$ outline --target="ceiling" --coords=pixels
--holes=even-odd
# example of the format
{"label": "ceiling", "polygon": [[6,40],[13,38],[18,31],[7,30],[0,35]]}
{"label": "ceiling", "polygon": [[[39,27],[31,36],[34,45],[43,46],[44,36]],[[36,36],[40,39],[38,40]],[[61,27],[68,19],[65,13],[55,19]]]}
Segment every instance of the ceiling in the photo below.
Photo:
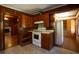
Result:
{"label": "ceiling", "polygon": [[65,6],[62,4],[2,4],[2,6],[8,7],[16,10],[24,12],[30,14],[34,15],[38,13],[46,11],[52,9],[62,6]]}

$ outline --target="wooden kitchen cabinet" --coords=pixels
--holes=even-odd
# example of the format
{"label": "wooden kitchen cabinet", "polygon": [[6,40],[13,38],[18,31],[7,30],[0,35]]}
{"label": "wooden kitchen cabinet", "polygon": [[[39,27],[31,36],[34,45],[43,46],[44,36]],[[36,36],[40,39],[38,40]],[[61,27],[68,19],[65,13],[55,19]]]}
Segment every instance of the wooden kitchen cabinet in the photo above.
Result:
{"label": "wooden kitchen cabinet", "polygon": [[53,47],[54,42],[53,33],[50,34],[42,33],[42,39],[41,43],[42,41],[41,46],[43,48],[49,50]]}
{"label": "wooden kitchen cabinet", "polygon": [[55,25],[55,21],[54,14],[50,14],[49,17],[49,27],[50,29],[54,29]]}
{"label": "wooden kitchen cabinet", "polygon": [[28,15],[24,15],[23,13],[22,18],[22,26],[24,26],[28,28],[33,28],[33,24],[34,26],[32,16]]}
{"label": "wooden kitchen cabinet", "polygon": [[39,21],[39,15],[35,15],[34,18],[34,22]]}
{"label": "wooden kitchen cabinet", "polygon": [[47,28],[49,28],[50,24],[49,21],[50,23],[49,17],[49,13],[42,13],[44,14],[39,15],[41,14],[37,15],[36,14],[33,18],[34,22],[39,21],[44,21],[44,26]]}
{"label": "wooden kitchen cabinet", "polygon": [[26,15],[22,14],[22,26],[23,26],[27,27],[26,23],[26,19],[27,21]]}
{"label": "wooden kitchen cabinet", "polygon": [[34,22],[38,21],[42,21],[43,19],[43,13],[42,15],[38,14],[40,15],[35,15],[33,18]]}
{"label": "wooden kitchen cabinet", "polygon": [[43,14],[39,15],[39,21],[42,21],[43,19]]}
{"label": "wooden kitchen cabinet", "polygon": [[33,21],[32,16],[28,16],[28,20],[27,18],[28,22],[28,28],[33,28],[34,26],[34,25]]}
{"label": "wooden kitchen cabinet", "polygon": [[49,28],[49,24],[50,26],[49,21],[49,13],[44,13],[43,16],[44,26],[47,28]]}

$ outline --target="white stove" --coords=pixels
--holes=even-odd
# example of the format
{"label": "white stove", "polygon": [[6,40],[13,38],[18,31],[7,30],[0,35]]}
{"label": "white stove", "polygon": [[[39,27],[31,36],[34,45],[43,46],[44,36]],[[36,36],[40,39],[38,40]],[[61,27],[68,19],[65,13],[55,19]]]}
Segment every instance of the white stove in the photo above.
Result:
{"label": "white stove", "polygon": [[32,43],[37,46],[40,47],[41,47],[41,35],[42,31],[45,31],[47,29],[44,27],[38,27],[38,29],[34,30],[32,34]]}
{"label": "white stove", "polygon": [[32,33],[32,43],[37,46],[40,47],[41,47],[41,32],[35,31]]}

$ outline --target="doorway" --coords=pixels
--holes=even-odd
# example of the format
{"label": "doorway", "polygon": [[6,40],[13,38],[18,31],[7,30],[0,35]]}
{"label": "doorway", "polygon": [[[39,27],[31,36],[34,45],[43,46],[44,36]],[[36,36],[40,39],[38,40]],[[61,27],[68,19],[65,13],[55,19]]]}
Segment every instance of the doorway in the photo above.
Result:
{"label": "doorway", "polygon": [[18,24],[17,17],[9,15],[4,15],[4,34],[3,32],[4,36],[5,43],[4,47],[5,45],[5,49],[10,48],[10,47],[18,45]]}
{"label": "doorway", "polygon": [[74,19],[70,19],[66,20],[63,20],[63,24],[64,34],[64,40],[63,47],[70,50],[74,51],[79,52],[79,46],[78,42],[76,38],[76,20]]}
{"label": "doorway", "polygon": [[55,40],[56,45],[57,45],[69,50],[79,52],[79,44],[76,38],[76,20],[74,19],[68,19],[66,20],[57,20],[56,23],[56,42]]}

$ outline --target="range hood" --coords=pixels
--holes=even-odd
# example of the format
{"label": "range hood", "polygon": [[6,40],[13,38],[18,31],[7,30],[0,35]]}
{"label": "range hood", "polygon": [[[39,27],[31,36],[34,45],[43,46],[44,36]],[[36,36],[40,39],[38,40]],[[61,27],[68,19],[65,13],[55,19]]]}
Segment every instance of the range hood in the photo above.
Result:
{"label": "range hood", "polygon": [[36,24],[44,23],[44,21],[38,21],[36,22],[33,23]]}

